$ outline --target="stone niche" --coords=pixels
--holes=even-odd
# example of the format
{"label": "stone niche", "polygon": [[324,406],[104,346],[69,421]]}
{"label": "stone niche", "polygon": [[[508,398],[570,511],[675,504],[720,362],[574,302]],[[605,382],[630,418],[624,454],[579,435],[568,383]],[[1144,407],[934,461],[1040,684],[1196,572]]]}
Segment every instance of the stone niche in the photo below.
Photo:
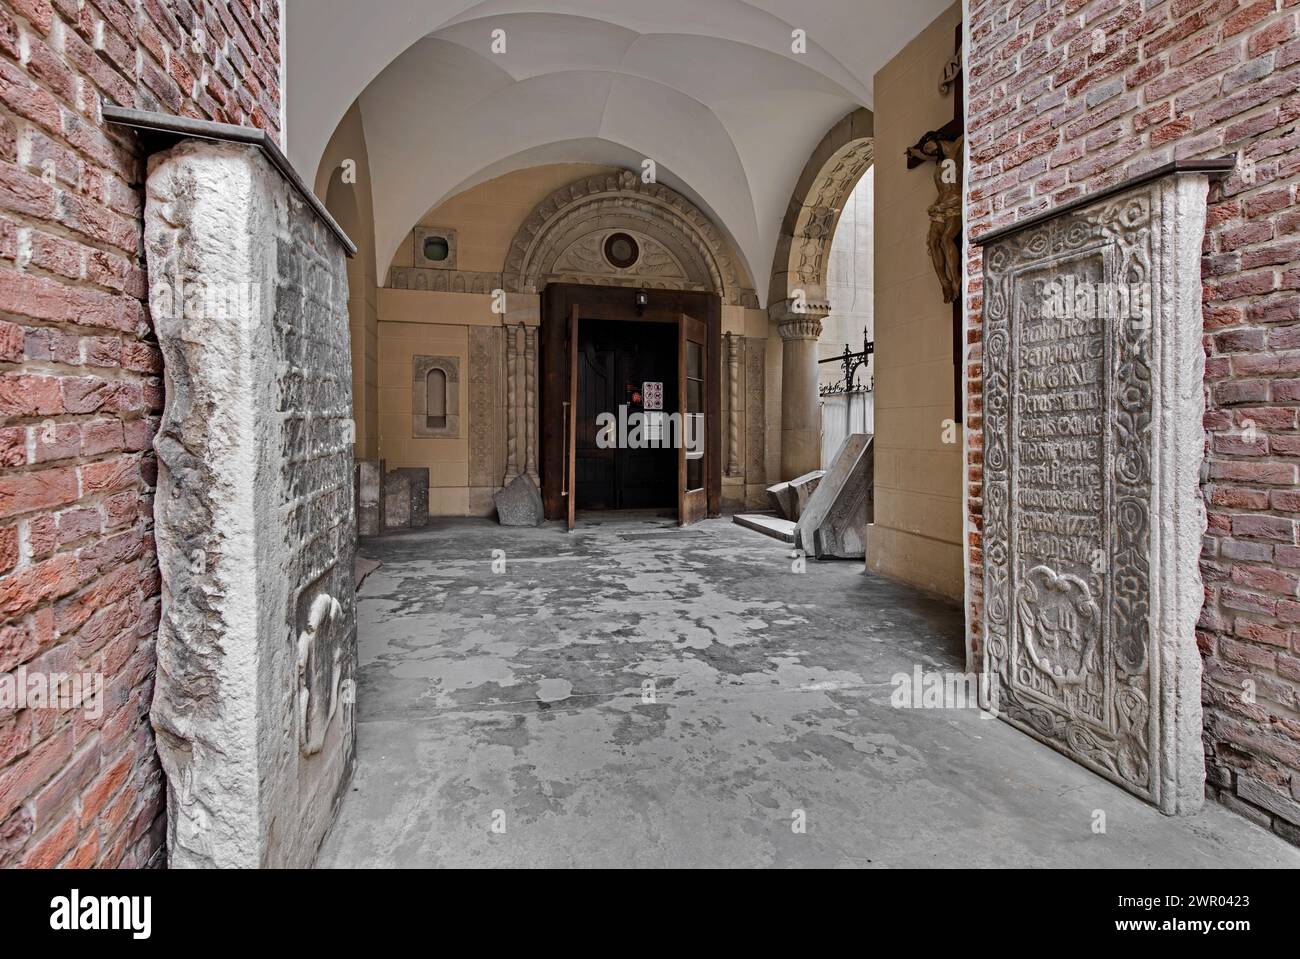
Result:
{"label": "stone niche", "polygon": [[150,158],[144,216],[151,312],[165,363],[165,407],[155,446],[160,461],[155,511],[163,609],[157,642],[158,665],[152,717],[168,789],[168,856],[172,867],[302,867],[311,864],[351,775],[355,751],[354,681],[356,662],[354,470],[351,431],[352,406],[344,242],[258,146],[187,139]]}
{"label": "stone niche", "polygon": [[984,670],[995,675],[996,710],[1003,719],[1169,813],[1194,813],[1203,802],[1205,772],[1201,734],[1201,662],[1193,632],[1204,600],[1198,566],[1205,516],[1197,479],[1203,451],[1203,369],[1200,264],[1209,177],[1225,167],[1216,161],[1194,161],[1165,168],[1058,212],[984,237],[983,426]]}

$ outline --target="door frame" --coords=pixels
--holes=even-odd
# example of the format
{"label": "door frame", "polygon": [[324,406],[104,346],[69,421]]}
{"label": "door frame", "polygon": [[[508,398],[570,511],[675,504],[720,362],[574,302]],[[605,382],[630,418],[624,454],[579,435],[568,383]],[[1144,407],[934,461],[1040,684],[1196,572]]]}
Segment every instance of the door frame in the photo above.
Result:
{"label": "door frame", "polygon": [[653,322],[677,325],[682,313],[704,322],[707,330],[706,361],[708,372],[706,392],[706,499],[708,516],[721,514],[721,399],[722,361],[721,298],[716,294],[680,291],[644,290],[649,299],[643,310],[636,307],[636,288],[548,283],[541,296],[541,325],[539,337],[539,356],[541,389],[539,438],[542,496],[547,520],[567,520],[566,472],[568,449],[565,415],[571,392],[569,380],[571,317],[576,314],[580,319]]}

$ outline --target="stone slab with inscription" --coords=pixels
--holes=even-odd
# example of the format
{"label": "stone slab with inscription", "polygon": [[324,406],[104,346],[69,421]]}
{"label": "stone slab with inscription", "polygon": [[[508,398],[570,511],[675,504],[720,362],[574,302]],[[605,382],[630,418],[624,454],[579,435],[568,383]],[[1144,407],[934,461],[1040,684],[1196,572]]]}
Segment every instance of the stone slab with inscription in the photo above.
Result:
{"label": "stone slab with inscription", "polygon": [[1200,661],[1194,631],[1203,598],[1198,562],[1205,521],[1198,476],[1202,455],[1203,375],[1200,264],[1209,176],[1216,171],[1193,163],[1189,169],[1174,166],[984,241],[983,420],[984,670],[996,675],[994,707],[1002,718],[1171,814],[1194,812],[1204,801],[1204,760],[1201,742]]}

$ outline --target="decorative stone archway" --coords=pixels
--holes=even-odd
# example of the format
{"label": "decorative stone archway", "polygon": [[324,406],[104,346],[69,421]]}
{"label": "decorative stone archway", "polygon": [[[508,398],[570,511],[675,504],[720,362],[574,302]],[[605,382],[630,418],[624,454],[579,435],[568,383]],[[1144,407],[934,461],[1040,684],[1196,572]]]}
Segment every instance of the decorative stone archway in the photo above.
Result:
{"label": "decorative stone archway", "polygon": [[[678,192],[656,183],[646,183],[634,172],[623,171],[581,179],[556,191],[539,204],[519,228],[503,266],[503,286],[507,292],[538,294],[547,283],[597,284],[719,294],[725,304],[758,308],[756,294],[745,285],[730,253],[730,246],[705,213]],[[640,244],[642,252],[636,263],[623,270],[612,265],[601,253],[602,240],[615,230],[630,234]]]}
{"label": "decorative stone archway", "polygon": [[849,195],[874,158],[874,124],[872,112],[860,108],[839,121],[816,147],[797,183],[784,217],[769,288],[768,313],[778,326],[783,343],[781,445],[781,479],[789,480],[820,467],[820,428],[817,383],[817,340],[821,333],[821,322],[830,311],[826,290],[826,275],[830,249],[842,209]]}

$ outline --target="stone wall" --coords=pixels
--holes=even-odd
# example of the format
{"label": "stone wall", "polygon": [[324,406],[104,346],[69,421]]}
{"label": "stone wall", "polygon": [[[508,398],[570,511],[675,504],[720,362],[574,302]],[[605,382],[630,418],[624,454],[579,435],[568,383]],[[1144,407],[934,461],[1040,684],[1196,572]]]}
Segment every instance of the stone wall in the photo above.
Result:
{"label": "stone wall", "polygon": [[162,776],[147,715],[152,695],[160,585],[153,544],[154,462],[150,447],[162,404],[161,359],[144,305],[146,286],[141,243],[142,155],[132,135],[106,129],[99,113],[99,101],[279,129],[279,0],[137,0],[0,0],[0,672],[90,671],[104,677],[103,715],[92,719],[87,711],[0,708],[0,865],[141,866],[161,861],[164,829]]}
{"label": "stone wall", "polygon": [[[1296,5],[1290,0],[1070,0],[1066,2],[971,0],[968,30],[968,236],[1006,224],[1182,157],[1238,155],[1238,171],[1211,191],[1203,272],[1207,459],[1201,483],[1209,515],[1201,562],[1206,598],[1197,633],[1205,664],[1204,693],[1208,791],[1222,802],[1294,842],[1300,842],[1300,544],[1297,538],[1300,392],[1300,218],[1294,207],[1300,176],[1300,142],[1294,128],[1300,113],[1300,53]],[[981,630],[981,256],[971,247],[967,264],[969,332],[967,465],[970,536],[970,642],[978,662]]]}
{"label": "stone wall", "polygon": [[341,242],[255,147],[190,140],[151,157],[145,215],[151,307],[167,370],[167,401],[155,445],[159,461],[156,538],[164,593],[153,716],[168,787],[168,855],[171,866],[296,867],[310,865],[352,769],[355,741],[353,699],[356,646],[351,379],[345,258]]}

